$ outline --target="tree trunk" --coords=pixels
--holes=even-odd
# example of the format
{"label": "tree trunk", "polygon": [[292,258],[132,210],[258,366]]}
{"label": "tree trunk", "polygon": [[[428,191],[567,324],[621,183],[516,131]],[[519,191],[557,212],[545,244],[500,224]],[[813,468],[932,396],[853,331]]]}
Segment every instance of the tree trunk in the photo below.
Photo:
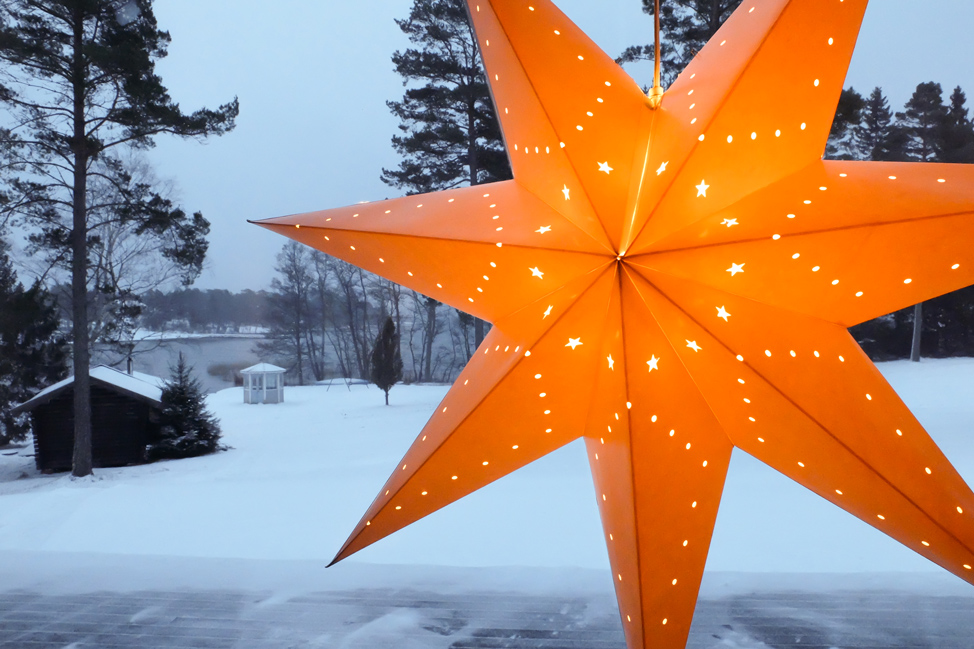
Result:
{"label": "tree trunk", "polygon": [[424,375],[424,379],[427,383],[432,381],[432,364],[433,344],[436,331],[436,310],[439,303],[431,298],[426,298],[427,322],[427,329],[425,338],[424,361],[425,359]]}
{"label": "tree trunk", "polygon": [[[476,144],[476,108],[475,104],[471,104],[468,108],[468,155],[469,179],[471,186],[479,184],[479,163]],[[479,348],[484,338],[484,322],[480,319],[475,317],[474,329],[475,347]]]}
{"label": "tree trunk", "polygon": [[484,322],[478,318],[474,318],[474,328],[475,348],[479,348],[479,347],[483,341],[485,335],[484,326]]}
{"label": "tree trunk", "polygon": [[422,381],[422,357],[417,365],[416,356],[416,352],[414,343],[418,320],[416,308],[419,306],[421,297],[416,292],[412,293],[413,316],[410,320],[410,328],[408,340],[408,345],[410,356],[410,365],[412,373],[412,381]]}
{"label": "tree trunk", "polygon": [[73,461],[73,475],[78,478],[92,474],[92,441],[89,367],[90,359],[87,302],[87,286],[86,203],[85,199],[86,177],[84,163],[80,162],[75,169],[72,245],[72,298],[73,362],[74,379],[73,392],[74,438]]}
{"label": "tree trunk", "polygon": [[317,344],[315,340],[315,332],[311,323],[311,317],[308,317],[309,323],[305,332],[305,344],[307,348],[308,362],[310,369],[311,375],[314,381],[319,381],[323,379],[322,372],[322,361]]}
{"label": "tree trunk", "polygon": [[[318,310],[315,314],[317,321],[320,340],[320,347],[318,352],[320,357],[319,376],[316,375],[316,380],[324,380],[327,366],[327,324],[328,310],[327,267],[320,257],[315,257],[316,276],[315,287],[317,292]],[[314,339],[314,327],[308,326],[311,331],[312,344]]]}
{"label": "tree trunk", "polygon": [[385,390],[385,405],[388,406],[389,404],[389,390]]}
{"label": "tree trunk", "polygon": [[922,303],[915,304],[914,317],[914,326],[911,353],[911,361],[916,362],[920,362],[920,349],[922,329],[922,322],[923,318],[922,311]]}
{"label": "tree trunk", "polygon": [[370,304],[367,290],[364,282],[365,274],[361,269],[356,268],[357,275],[362,298],[361,305],[361,324],[362,328],[360,338],[359,336],[361,346],[359,353],[361,373],[360,379],[368,379],[369,375],[369,362],[371,350],[370,341],[375,340],[376,334],[371,328],[371,323],[369,315],[369,308]]}
{"label": "tree trunk", "polygon": [[396,331],[401,333],[403,331],[402,324],[400,303],[401,295],[401,286],[390,281],[390,298],[392,302],[396,327]]}
{"label": "tree trunk", "polygon": [[361,351],[361,347],[358,337],[358,332],[353,295],[352,277],[351,276],[340,280],[345,299],[345,305],[352,345],[355,356],[355,360],[358,370],[359,376],[350,378],[361,378],[363,370],[363,361]]}
{"label": "tree trunk", "polygon": [[457,308],[456,310],[457,316],[462,330],[464,350],[464,363],[468,362],[472,356],[472,352],[470,344],[470,340],[469,331],[471,322],[476,319]]}
{"label": "tree trunk", "polygon": [[297,360],[297,381],[298,385],[304,385],[303,381],[304,377],[303,368],[303,347],[300,335],[300,329],[296,333],[295,337]]}
{"label": "tree trunk", "polygon": [[303,358],[303,346],[302,342],[303,332],[303,318],[301,304],[303,298],[299,288],[296,292],[296,303],[294,329],[293,334],[296,352],[297,370],[297,379],[298,385],[304,385]]}
{"label": "tree trunk", "polygon": [[73,223],[71,236],[72,254],[72,293],[73,369],[74,373],[73,402],[74,441],[72,469],[73,476],[82,477],[92,474],[92,439],[89,365],[90,361],[88,322],[87,267],[87,152],[85,125],[84,84],[85,72],[83,55],[84,27],[80,9],[75,12],[73,53],[74,85],[73,91],[74,149]]}
{"label": "tree trunk", "polygon": [[710,16],[708,21],[710,30],[710,37],[712,37],[719,29],[721,25],[720,23],[721,3],[717,0],[712,0]]}

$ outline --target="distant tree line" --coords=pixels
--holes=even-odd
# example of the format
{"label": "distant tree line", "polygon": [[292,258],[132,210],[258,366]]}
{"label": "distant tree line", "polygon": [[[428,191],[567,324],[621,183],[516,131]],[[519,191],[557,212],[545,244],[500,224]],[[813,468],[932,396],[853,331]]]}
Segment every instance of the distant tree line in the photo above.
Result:
{"label": "distant tree line", "polygon": [[[945,101],[942,85],[932,82],[920,83],[902,111],[894,113],[880,88],[874,89],[867,98],[849,88],[843,94],[846,113],[843,120],[837,120],[829,150],[830,156],[843,159],[959,163],[974,163],[974,124],[970,118],[965,92],[958,86]],[[928,301],[921,305],[898,311],[852,328],[851,332],[866,352],[876,361],[910,357],[942,357],[974,354],[974,288],[968,287]]]}
{"label": "distant tree line", "polygon": [[236,293],[223,289],[205,289],[186,288],[167,292],[152,289],[143,295],[139,323],[142,329],[158,332],[175,331],[198,333],[246,333],[266,329],[269,325],[268,317],[270,296],[267,291],[244,290]]}
{"label": "distant tree line", "polygon": [[391,318],[402,342],[403,374],[406,381],[449,381],[457,375],[476,348],[473,318],[454,310],[441,313],[423,296],[342,261],[294,242],[287,242],[277,257],[276,273],[267,302],[267,336],[258,349],[289,370],[291,380],[301,383],[335,377],[370,379],[370,359],[376,340],[387,320]]}

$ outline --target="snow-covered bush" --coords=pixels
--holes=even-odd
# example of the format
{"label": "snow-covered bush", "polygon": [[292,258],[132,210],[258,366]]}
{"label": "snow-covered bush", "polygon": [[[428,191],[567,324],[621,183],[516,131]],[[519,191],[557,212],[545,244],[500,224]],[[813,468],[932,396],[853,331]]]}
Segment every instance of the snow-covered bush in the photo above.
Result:
{"label": "snow-covered bush", "polygon": [[192,377],[190,367],[186,364],[184,356],[180,353],[176,366],[171,368],[171,376],[162,392],[162,406],[160,434],[159,441],[149,446],[148,455],[151,460],[184,458],[208,454],[226,448],[219,444],[221,434],[219,422],[205,407],[205,401],[199,381]]}

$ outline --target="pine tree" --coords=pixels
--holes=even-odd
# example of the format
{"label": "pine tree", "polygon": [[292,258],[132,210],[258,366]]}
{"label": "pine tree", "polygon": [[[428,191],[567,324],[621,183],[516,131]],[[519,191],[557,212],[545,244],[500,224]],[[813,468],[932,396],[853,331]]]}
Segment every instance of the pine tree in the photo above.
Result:
{"label": "pine tree", "polygon": [[929,82],[919,84],[902,112],[896,114],[899,125],[907,136],[906,151],[911,160],[925,162],[937,161],[941,159],[944,147],[944,138],[948,112],[943,102],[943,92],[940,83]]}
{"label": "pine tree", "polygon": [[859,159],[859,153],[856,141],[856,132],[863,120],[866,104],[866,100],[854,88],[850,87],[843,90],[840,96],[835,116],[826,147],[826,157],[832,159],[850,160]]}
{"label": "pine tree", "polygon": [[0,239],[0,447],[10,442],[23,440],[30,431],[30,421],[28,415],[12,416],[11,408],[30,399],[43,388],[62,379],[66,374],[66,343],[58,331],[59,322],[49,294],[37,283],[27,290],[19,283],[6,252],[5,244]]}
{"label": "pine tree", "polygon": [[[932,82],[920,83],[902,111],[896,115],[899,127],[906,136],[905,149],[909,159],[922,162],[934,162],[942,159],[945,145],[944,137],[946,133],[948,112],[943,103],[943,94],[941,84]],[[911,361],[919,362],[921,355],[922,332],[924,328],[924,304],[920,303],[914,306],[913,323],[913,334],[911,348]]]}
{"label": "pine tree", "polygon": [[[943,104],[941,85],[931,82],[919,84],[915,92],[895,121],[880,88],[875,89],[867,102],[864,120],[857,137],[861,151],[870,153],[873,160],[903,161],[912,160],[936,162],[974,162],[974,129],[968,116],[966,96],[961,88],[955,89],[947,106]],[[909,348],[911,360],[918,361],[922,355],[936,357],[974,354],[974,289],[968,287],[857,326],[852,332],[872,358],[878,359],[899,358]]]}
{"label": "pine tree", "polygon": [[[881,88],[876,86],[866,101],[861,122],[855,133],[856,146],[860,159],[878,161],[901,162],[912,159],[909,152],[910,136],[902,124],[894,120],[894,115]],[[913,348],[912,356],[919,359],[919,345],[916,338],[921,331],[916,322],[923,323],[921,304],[854,326],[851,331],[864,350],[875,360],[885,360],[902,357],[903,351]]]}
{"label": "pine tree", "polygon": [[[741,4],[743,0],[667,0],[661,4],[660,24],[661,36],[662,82],[664,87],[669,86]],[[826,153],[827,157],[835,159],[855,159],[859,158],[854,141],[855,129],[861,118],[865,100],[851,86],[841,94]],[[621,65],[641,61],[653,61],[655,54],[654,44],[628,47],[615,61]],[[655,17],[655,0],[642,0],[643,12]]]}
{"label": "pine tree", "polygon": [[969,112],[966,106],[966,94],[958,85],[952,93],[944,122],[942,137],[942,149],[939,161],[949,163],[974,163],[974,125],[969,118]]}
{"label": "pine tree", "polygon": [[397,170],[383,170],[382,181],[415,194],[439,191],[467,184],[474,185],[512,178],[511,173],[475,36],[468,18],[466,4],[463,0],[414,0],[409,19],[395,21],[416,48],[393,53],[394,70],[408,87],[401,102],[388,102],[389,108],[400,121],[401,134],[393,137],[393,146],[403,158]]}
{"label": "pine tree", "polygon": [[149,447],[149,456],[150,460],[187,458],[208,454],[222,449],[219,443],[221,435],[219,422],[205,407],[205,400],[200,383],[191,374],[192,368],[188,366],[181,352],[176,365],[170,368],[171,375],[162,391],[162,409],[159,441]]}
{"label": "pine tree", "polygon": [[385,404],[388,405],[388,395],[391,388],[403,378],[403,365],[400,347],[400,336],[391,317],[387,318],[383,327],[375,342],[370,359],[370,378],[373,383],[385,392]]}
{"label": "pine tree", "polygon": [[[426,193],[466,185],[474,185],[510,179],[512,175],[475,37],[464,0],[414,0],[409,19],[396,21],[415,48],[395,52],[392,59],[396,73],[401,76],[407,89],[401,101],[388,103],[389,108],[400,121],[401,135],[393,136],[393,147],[403,157],[398,169],[383,169],[382,180],[392,186],[414,193]],[[475,323],[476,345],[480,344],[484,335],[484,323],[478,319]]]}
{"label": "pine tree", "polygon": [[71,273],[71,289],[75,440],[73,474],[80,477],[91,473],[90,339],[88,302],[90,291],[91,246],[97,243],[101,227],[125,225],[139,237],[163,240],[162,255],[182,266],[186,283],[199,274],[207,247],[208,222],[199,213],[188,215],[138,177],[125,161],[124,150],[151,148],[155,135],[169,134],[200,139],[232,130],[239,109],[236,99],[215,110],[202,109],[186,115],[169,95],[155,69],[155,62],[166,55],[171,36],[158,28],[150,0],[5,0],[0,5],[0,103],[4,103],[13,130],[6,133],[20,176],[13,185],[18,219],[30,229],[32,243]]}
{"label": "pine tree", "polygon": [[887,150],[893,130],[893,114],[882,88],[874,88],[862,110],[862,119],[855,131],[855,138],[857,157],[861,160],[890,160]]}
{"label": "pine tree", "polygon": [[[914,325],[914,343],[911,355],[912,360],[918,360],[921,354],[936,357],[959,355],[969,355],[974,352],[974,314],[972,310],[974,288],[968,287],[928,301],[916,307],[914,317],[921,326]],[[924,89],[924,95],[931,98],[926,101],[917,99],[922,87],[930,84],[922,84],[907,106],[907,113],[911,108],[919,114],[913,117],[917,122],[934,121],[929,138],[937,149],[933,161],[949,163],[974,163],[974,130],[968,117],[965,94],[959,86],[952,92],[949,106],[939,106],[933,99],[938,93],[939,85],[929,91]],[[916,106],[926,107],[925,111],[918,110]]]}

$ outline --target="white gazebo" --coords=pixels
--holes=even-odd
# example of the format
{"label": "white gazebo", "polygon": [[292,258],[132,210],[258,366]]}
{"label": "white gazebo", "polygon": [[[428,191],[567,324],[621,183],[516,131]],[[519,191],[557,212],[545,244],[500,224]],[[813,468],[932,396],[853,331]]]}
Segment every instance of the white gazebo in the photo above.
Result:
{"label": "white gazebo", "polygon": [[251,404],[265,403],[269,404],[280,403],[284,402],[284,392],[283,377],[286,370],[282,368],[266,363],[261,363],[240,371],[244,379],[244,402]]}

